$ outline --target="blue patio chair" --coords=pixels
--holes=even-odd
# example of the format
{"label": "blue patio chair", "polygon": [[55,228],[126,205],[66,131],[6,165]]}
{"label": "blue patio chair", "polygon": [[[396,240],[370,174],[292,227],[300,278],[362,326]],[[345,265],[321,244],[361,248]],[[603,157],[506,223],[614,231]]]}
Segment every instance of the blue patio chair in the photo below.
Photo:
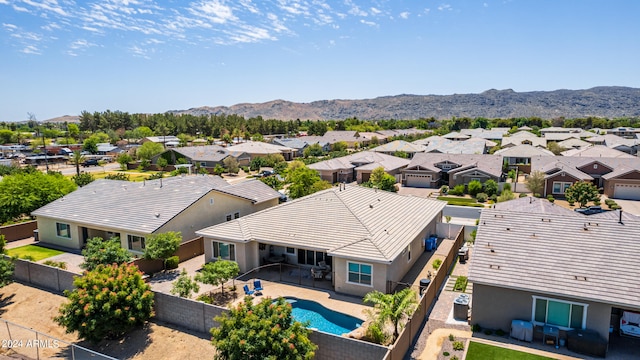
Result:
{"label": "blue patio chair", "polygon": [[263,289],[262,285],[260,280],[256,279],[253,284],[255,293],[256,292],[261,292]]}
{"label": "blue patio chair", "polygon": [[248,285],[245,284],[243,288],[246,295],[250,295],[249,296],[254,294],[255,292],[254,290],[250,290]]}

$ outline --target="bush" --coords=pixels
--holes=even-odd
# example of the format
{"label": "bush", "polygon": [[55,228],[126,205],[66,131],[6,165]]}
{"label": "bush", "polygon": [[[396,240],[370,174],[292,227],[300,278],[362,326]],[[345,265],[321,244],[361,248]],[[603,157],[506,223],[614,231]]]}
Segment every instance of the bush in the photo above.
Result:
{"label": "bush", "polygon": [[484,330],[484,334],[487,335],[492,335],[493,333],[493,331],[489,329],[485,329],[487,330]]}
{"label": "bush", "polygon": [[200,301],[209,304],[213,304],[213,298],[207,294],[201,294],[195,299],[198,301]]}
{"label": "bush", "polygon": [[528,195],[525,193],[520,193],[519,196],[519,198],[527,197]]}
{"label": "bush", "polygon": [[454,341],[455,340],[455,336],[453,334],[449,334],[449,339],[450,341]]}
{"label": "bush", "polygon": [[503,186],[502,192],[503,191],[511,191],[511,184],[509,183],[505,183]]}
{"label": "bush", "polygon": [[463,185],[456,185],[454,188],[449,190],[449,193],[450,195],[454,195],[461,196],[465,194],[465,186]]}
{"label": "bush", "polygon": [[454,355],[451,357],[451,360],[459,360],[458,356]]}
{"label": "bush", "polygon": [[494,194],[490,196],[489,199],[490,200],[494,202],[498,201],[497,200],[498,195],[496,194]]}
{"label": "bush", "polygon": [[435,259],[432,264],[433,268],[436,270],[438,270],[442,263],[442,260],[440,259]]}
{"label": "bush", "polygon": [[464,292],[466,289],[466,285],[467,287],[468,280],[466,276],[459,276],[456,280],[454,287],[454,291],[459,291]]}
{"label": "bush", "polygon": [[478,324],[473,324],[471,328],[472,332],[480,332],[482,331],[482,327]]}
{"label": "bush", "polygon": [[552,195],[548,195],[547,198],[548,201],[552,203],[556,200],[555,199]]}
{"label": "bush", "polygon": [[178,268],[179,264],[179,257],[177,256],[171,256],[165,260],[165,263],[166,269],[171,270],[169,269],[174,269]]}
{"label": "bush", "polygon": [[250,168],[247,166],[242,166],[241,168],[244,172],[248,174],[250,172]]}
{"label": "bush", "polygon": [[42,263],[45,265],[46,265],[59,268],[62,269],[67,269],[66,263],[61,261],[59,262],[51,260],[47,260]]}
{"label": "bush", "polygon": [[109,174],[105,176],[105,179],[114,180],[119,180],[128,181],[130,180],[130,176],[128,174],[124,173],[116,173],[114,174]]}
{"label": "bush", "polygon": [[[163,173],[161,172],[157,172],[148,177],[147,180],[153,180],[163,178]],[[173,172],[170,173],[173,174]]]}
{"label": "bush", "polygon": [[476,200],[481,203],[483,203],[487,201],[488,199],[488,195],[485,193],[478,193],[476,196]]}
{"label": "bush", "polygon": [[450,353],[445,351],[444,353],[443,351],[443,356],[447,357],[451,354]]}
{"label": "bush", "polygon": [[597,206],[601,205],[601,201],[599,200],[594,200],[593,202],[595,206]]}
{"label": "bush", "polygon": [[542,196],[542,195],[538,193],[534,193],[533,196],[537,198],[541,198]]}
{"label": "bush", "polygon": [[614,205],[617,203],[614,200],[610,199],[605,199],[605,204],[608,206]]}
{"label": "bush", "polygon": [[471,196],[475,196],[483,190],[483,186],[481,182],[477,180],[472,180],[474,181],[469,182],[468,187],[468,192]]}
{"label": "bush", "polygon": [[608,207],[612,210],[616,210],[621,209],[621,206],[620,206],[616,204],[614,205],[612,205]]}
{"label": "bush", "polygon": [[457,351],[465,350],[464,349],[464,343],[461,341],[454,341],[453,344],[453,349]]}
{"label": "bush", "polygon": [[495,332],[497,336],[504,336],[506,334],[505,331],[501,330],[503,329],[497,329],[499,330],[495,330],[497,331]]}
{"label": "bush", "polygon": [[448,194],[449,190],[449,187],[445,185],[443,185],[440,189],[440,193],[444,195]]}
{"label": "bush", "polygon": [[383,344],[387,341],[387,336],[384,332],[381,326],[376,322],[372,322],[374,323],[369,324],[366,330],[366,337],[372,342],[379,344]]}
{"label": "bush", "polygon": [[31,255],[23,255],[21,259],[33,262],[35,261],[35,258]]}
{"label": "bush", "polygon": [[494,180],[490,179],[484,182],[484,193],[485,193],[490,196],[498,193],[498,185]]}

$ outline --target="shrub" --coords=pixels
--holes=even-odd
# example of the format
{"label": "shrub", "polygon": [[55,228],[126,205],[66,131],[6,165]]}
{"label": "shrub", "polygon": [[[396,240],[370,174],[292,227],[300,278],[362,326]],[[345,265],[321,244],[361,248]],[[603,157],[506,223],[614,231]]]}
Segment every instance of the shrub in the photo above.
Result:
{"label": "shrub", "polygon": [[509,183],[505,183],[503,186],[502,192],[503,191],[511,191],[511,184]]}
{"label": "shrub", "polygon": [[483,203],[487,201],[488,199],[488,195],[485,193],[479,193],[477,194],[476,195],[476,200],[481,203]]}
{"label": "shrub", "polygon": [[489,329],[485,329],[487,330],[484,330],[484,334],[487,335],[492,335],[493,333],[493,331]]}
{"label": "shrub", "polygon": [[432,264],[433,268],[436,270],[438,270],[442,263],[442,260],[440,259],[435,259]]}
{"label": "shrub", "polygon": [[451,357],[451,360],[459,360],[458,356],[454,355]]}
{"label": "shrub", "polygon": [[34,260],[35,262],[35,258],[31,255],[23,255],[21,259],[33,262]]}
{"label": "shrub", "polygon": [[543,196],[539,193],[534,193],[533,196],[537,198],[541,198]]}
{"label": "shrub", "polygon": [[244,172],[248,174],[250,172],[250,168],[247,166],[242,166],[241,168]]}
{"label": "shrub", "polygon": [[454,341],[453,344],[453,349],[457,351],[465,350],[464,349],[464,343],[461,341]]}
{"label": "shrub", "polygon": [[556,200],[555,199],[552,195],[548,195],[547,198],[548,201],[552,203]]}
{"label": "shrub", "polygon": [[380,324],[376,322],[370,323],[366,330],[366,337],[372,342],[379,344],[383,344],[387,341],[387,336],[384,332]]}
{"label": "shrub", "polygon": [[213,301],[212,297],[207,294],[201,294],[195,299],[198,301],[200,301],[208,304],[212,304],[213,302]]}
{"label": "shrub", "polygon": [[519,196],[519,198],[527,197],[528,195],[525,193],[520,193]]}
{"label": "shrub", "polygon": [[472,332],[480,332],[482,331],[482,327],[478,324],[473,324],[471,328]]}
{"label": "shrub", "polygon": [[454,341],[455,340],[455,336],[453,334],[449,334],[449,339],[450,341]]}
{"label": "shrub", "polygon": [[605,199],[605,201],[604,201],[607,206],[615,205],[617,203],[614,200],[610,199]]}
{"label": "shrub", "polygon": [[171,270],[169,269],[174,269],[178,268],[179,264],[179,257],[177,256],[171,256],[165,260],[165,263],[166,269]]}
{"label": "shrub", "polygon": [[469,182],[468,187],[468,192],[471,196],[475,196],[483,190],[483,186],[481,182],[477,180],[472,180],[474,181]]}
{"label": "shrub", "polygon": [[612,205],[608,207],[612,210],[616,210],[621,209],[621,206],[620,206],[616,204],[614,205]]}
{"label": "shrub", "polygon": [[490,200],[494,202],[498,201],[497,200],[498,195],[496,194],[494,194],[490,196],[489,199]]}
{"label": "shrub", "polygon": [[440,193],[444,195],[448,194],[449,190],[449,187],[445,185],[443,185],[440,189]]}
{"label": "shrub", "polygon": [[[163,174],[162,172],[158,172],[151,175],[146,179],[149,180],[153,180],[163,178]],[[172,173],[173,175],[173,172]]]}
{"label": "shrub", "polygon": [[443,356],[447,357],[451,354],[450,353],[445,351],[444,353],[443,351]]}
{"label": "shrub", "polygon": [[459,276],[456,280],[456,281],[454,285],[454,291],[459,291],[464,292],[466,289],[466,285],[467,287],[468,280],[466,276]]}
{"label": "shrub", "polygon": [[105,179],[114,180],[119,180],[128,181],[130,180],[130,176],[128,174],[124,173],[116,173],[114,174],[109,174],[105,176]]}
{"label": "shrub", "polygon": [[460,196],[464,195],[465,191],[465,186],[463,185],[456,185],[454,188],[449,190],[449,194],[451,195],[455,195]]}
{"label": "shrub", "polygon": [[66,263],[61,261],[59,262],[51,260],[47,260],[42,263],[49,266],[56,267],[61,269],[65,269],[67,268]]}
{"label": "shrub", "polygon": [[597,206],[601,205],[601,201],[599,200],[594,200],[593,202],[595,206]]}
{"label": "shrub", "polygon": [[498,193],[498,185],[494,180],[490,179],[484,182],[484,193],[485,193],[490,196]]}
{"label": "shrub", "polygon": [[497,331],[495,332],[497,336],[504,336],[506,334],[505,331],[501,330],[503,329],[497,329],[499,330],[495,330]]}

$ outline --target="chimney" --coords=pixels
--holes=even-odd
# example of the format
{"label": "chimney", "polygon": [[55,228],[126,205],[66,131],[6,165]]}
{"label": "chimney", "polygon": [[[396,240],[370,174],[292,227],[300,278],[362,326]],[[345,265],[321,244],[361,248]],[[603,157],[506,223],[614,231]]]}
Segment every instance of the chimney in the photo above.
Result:
{"label": "chimney", "polygon": [[624,224],[622,220],[622,209],[619,209],[619,224]]}

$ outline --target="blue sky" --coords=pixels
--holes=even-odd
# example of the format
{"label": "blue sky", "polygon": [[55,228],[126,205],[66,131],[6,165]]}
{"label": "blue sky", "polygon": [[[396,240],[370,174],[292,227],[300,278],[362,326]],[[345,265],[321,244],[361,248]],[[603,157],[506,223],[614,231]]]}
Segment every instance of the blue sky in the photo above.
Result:
{"label": "blue sky", "polygon": [[41,120],[88,111],[116,110],[154,113],[194,107],[263,102],[278,99],[300,102],[331,99],[361,99],[400,94],[431,94],[478,93],[492,88],[525,91],[586,88],[610,85],[640,87],[640,1],[538,0],[485,1],[357,0],[212,0],[184,1],[134,0],[85,1],[77,0],[0,0],[0,121],[25,120],[29,111]]}

